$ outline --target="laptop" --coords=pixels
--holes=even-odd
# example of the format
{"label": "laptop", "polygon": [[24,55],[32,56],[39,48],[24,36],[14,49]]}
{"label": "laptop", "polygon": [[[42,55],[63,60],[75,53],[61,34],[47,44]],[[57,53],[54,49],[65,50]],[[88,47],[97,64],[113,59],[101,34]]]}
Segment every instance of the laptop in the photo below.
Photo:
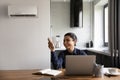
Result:
{"label": "laptop", "polygon": [[65,75],[93,75],[93,71],[95,62],[96,60],[96,56],[94,55],[67,55],[66,58],[66,68]]}

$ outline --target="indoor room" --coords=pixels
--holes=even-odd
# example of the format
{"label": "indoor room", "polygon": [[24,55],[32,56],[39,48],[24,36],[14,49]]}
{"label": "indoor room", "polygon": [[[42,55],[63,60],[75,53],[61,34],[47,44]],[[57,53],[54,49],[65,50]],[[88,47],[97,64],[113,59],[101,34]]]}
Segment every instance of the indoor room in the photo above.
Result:
{"label": "indoor room", "polygon": [[[86,77],[82,77],[81,75],[88,74],[88,72],[94,76],[94,80],[104,79],[109,80],[116,80],[120,78],[120,69],[119,71],[120,65],[120,26],[119,22],[120,17],[119,13],[120,13],[120,0],[25,0],[27,1],[21,0],[2,0],[0,3],[0,80],[29,80],[27,79],[34,80],[72,80],[70,79],[77,80],[81,80],[85,79],[89,80],[93,80],[93,77]],[[81,69],[80,71],[84,71],[78,76],[76,77],[77,74],[71,75],[74,77],[67,76],[65,75],[66,71],[72,71],[72,70],[68,70],[67,65],[66,67],[67,56],[80,55],[87,55],[85,59],[79,58],[77,62],[71,59],[70,60],[70,66],[79,71],[77,66],[77,64],[81,65],[86,64],[83,70]],[[73,42],[72,47],[68,48],[71,43],[66,43],[70,41],[66,39],[69,38],[74,40],[70,40]],[[66,33],[74,33],[75,39]],[[44,70],[49,71],[45,73],[48,75],[44,75]],[[60,76],[56,77],[59,73]],[[73,54],[67,54],[71,52]],[[86,65],[88,67],[85,69]],[[75,71],[73,70],[72,74]],[[77,57],[73,59],[77,59]],[[64,51],[69,51],[67,52]]]}

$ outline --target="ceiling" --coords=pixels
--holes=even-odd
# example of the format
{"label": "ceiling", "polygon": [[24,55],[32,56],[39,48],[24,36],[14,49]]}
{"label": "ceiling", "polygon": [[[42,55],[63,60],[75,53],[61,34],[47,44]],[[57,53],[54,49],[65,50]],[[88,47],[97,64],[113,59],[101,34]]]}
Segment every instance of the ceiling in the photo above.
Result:
{"label": "ceiling", "polygon": [[[102,6],[106,4],[107,2],[108,4],[108,0],[83,0],[83,2],[88,2],[97,1],[97,5],[100,6]],[[53,2],[70,2],[70,0],[50,0]]]}
{"label": "ceiling", "polygon": [[[57,2],[69,2],[71,0],[52,0],[50,1]],[[89,2],[94,0],[83,0],[83,2]]]}

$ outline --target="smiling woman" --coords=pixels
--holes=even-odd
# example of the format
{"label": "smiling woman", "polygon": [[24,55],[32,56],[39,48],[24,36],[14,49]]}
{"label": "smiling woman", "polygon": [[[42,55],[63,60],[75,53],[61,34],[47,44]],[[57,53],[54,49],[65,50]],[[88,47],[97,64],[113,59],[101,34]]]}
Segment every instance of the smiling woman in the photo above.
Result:
{"label": "smiling woman", "polygon": [[86,53],[85,52],[80,50],[76,48],[75,47],[77,40],[77,36],[73,33],[69,32],[71,33],[67,33],[64,35],[64,39],[63,43],[66,49],[66,50],[61,51],[58,56],[57,53],[56,55],[55,48],[53,43],[49,38],[48,41],[48,46],[51,51],[51,60],[53,65],[55,69],[65,68],[65,59],[66,57],[64,56],[69,55],[86,55]]}

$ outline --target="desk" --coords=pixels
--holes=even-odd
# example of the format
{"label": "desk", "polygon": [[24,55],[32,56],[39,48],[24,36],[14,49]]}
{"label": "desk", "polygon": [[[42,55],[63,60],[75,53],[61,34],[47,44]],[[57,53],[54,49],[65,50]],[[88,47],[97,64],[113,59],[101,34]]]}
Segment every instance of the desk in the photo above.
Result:
{"label": "desk", "polygon": [[102,78],[97,78],[90,76],[65,76],[62,74],[58,76],[54,77],[52,76],[38,75],[32,75],[34,74],[31,74],[39,70],[36,69],[34,70],[0,70],[0,80],[42,80],[40,79],[45,77],[50,78],[54,78],[52,79],[48,79],[51,80],[120,80],[120,76],[113,76],[109,77],[105,76]]}

